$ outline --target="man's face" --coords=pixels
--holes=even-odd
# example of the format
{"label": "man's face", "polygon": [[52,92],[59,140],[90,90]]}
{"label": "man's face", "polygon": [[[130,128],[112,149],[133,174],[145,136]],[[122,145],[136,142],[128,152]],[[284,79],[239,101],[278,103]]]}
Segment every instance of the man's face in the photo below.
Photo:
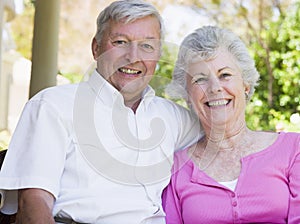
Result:
{"label": "man's face", "polygon": [[92,47],[94,57],[97,62],[97,70],[105,79],[124,95],[125,94],[132,95],[132,97],[139,96],[148,84],[154,74],[157,62],[160,56],[160,26],[159,21],[154,17],[148,16],[129,23],[110,21],[100,43],[96,43],[94,39]]}

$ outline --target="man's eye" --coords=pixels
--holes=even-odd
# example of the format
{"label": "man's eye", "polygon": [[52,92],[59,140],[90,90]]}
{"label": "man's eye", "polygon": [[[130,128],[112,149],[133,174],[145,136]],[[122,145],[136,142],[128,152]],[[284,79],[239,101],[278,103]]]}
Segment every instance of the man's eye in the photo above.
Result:
{"label": "man's eye", "polygon": [[146,43],[142,43],[141,45],[140,43],[140,46],[144,51],[149,52],[153,52],[155,50],[155,46],[154,48],[151,44]]}
{"label": "man's eye", "polygon": [[123,40],[117,40],[112,42],[113,45],[119,47],[117,46],[121,47],[124,47],[128,45],[128,42]]}

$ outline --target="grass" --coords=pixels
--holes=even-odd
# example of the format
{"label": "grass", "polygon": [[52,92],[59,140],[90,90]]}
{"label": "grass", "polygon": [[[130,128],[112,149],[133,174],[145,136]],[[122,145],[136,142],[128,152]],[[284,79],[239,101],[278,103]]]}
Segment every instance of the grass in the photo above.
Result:
{"label": "grass", "polygon": [[0,131],[0,150],[7,149],[8,147],[9,142],[11,138],[11,134],[8,131],[4,130],[5,131]]}

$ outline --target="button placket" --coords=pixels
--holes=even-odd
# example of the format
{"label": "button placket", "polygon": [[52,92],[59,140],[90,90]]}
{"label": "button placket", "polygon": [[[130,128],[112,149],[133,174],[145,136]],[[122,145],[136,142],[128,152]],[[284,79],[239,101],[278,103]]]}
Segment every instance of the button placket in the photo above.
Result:
{"label": "button placket", "polygon": [[230,192],[231,203],[232,207],[233,217],[233,223],[239,223],[239,216],[238,201],[237,194],[234,192]]}

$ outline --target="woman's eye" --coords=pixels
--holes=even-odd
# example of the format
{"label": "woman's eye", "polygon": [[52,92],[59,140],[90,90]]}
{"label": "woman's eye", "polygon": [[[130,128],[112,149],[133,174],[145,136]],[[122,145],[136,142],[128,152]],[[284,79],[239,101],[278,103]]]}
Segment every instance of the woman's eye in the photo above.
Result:
{"label": "woman's eye", "polygon": [[222,75],[221,73],[219,77],[222,79],[227,79],[231,77],[232,75],[229,73],[222,73]]}
{"label": "woman's eye", "polygon": [[194,78],[193,78],[192,82],[196,84],[202,84],[208,79],[204,77],[196,77]]}
{"label": "woman's eye", "polygon": [[204,78],[200,78],[195,81],[195,82],[199,84],[199,83],[203,83],[206,79]]}

